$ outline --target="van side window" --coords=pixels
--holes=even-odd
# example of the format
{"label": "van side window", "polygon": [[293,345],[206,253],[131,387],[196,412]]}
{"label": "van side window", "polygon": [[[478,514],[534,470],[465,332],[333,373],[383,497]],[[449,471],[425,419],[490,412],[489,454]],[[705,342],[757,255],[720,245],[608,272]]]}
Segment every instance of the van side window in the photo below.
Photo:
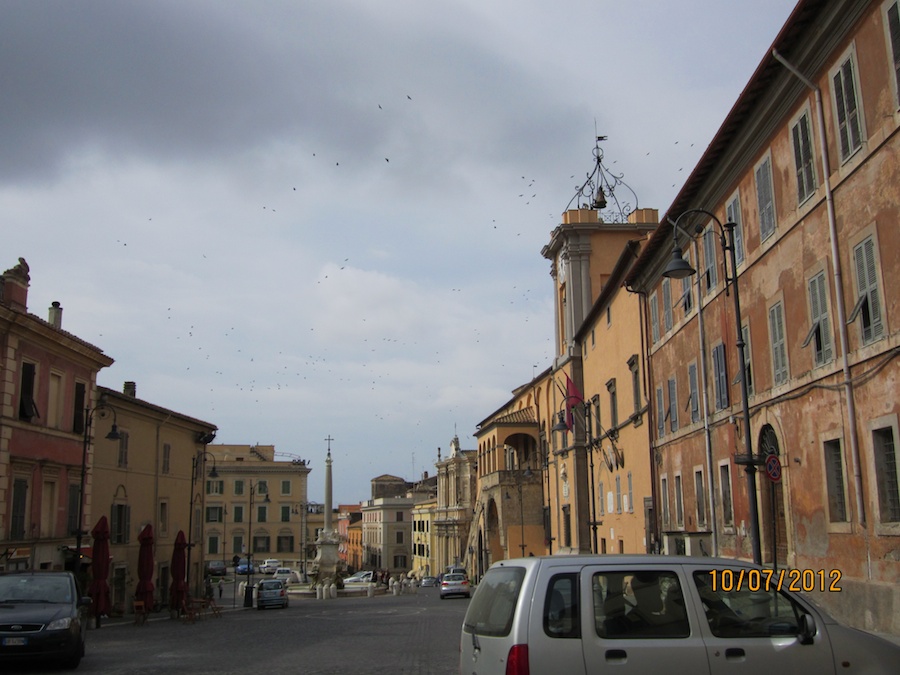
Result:
{"label": "van side window", "polygon": [[574,573],[554,575],[549,582],[544,600],[543,615],[543,626],[545,634],[553,638],[581,638],[578,596],[578,575]]}
{"label": "van side window", "polygon": [[685,608],[683,593],[676,574],[671,571],[642,571],[631,572],[612,572],[595,574],[592,580],[592,590],[596,632],[599,637],[609,639],[684,638],[690,636],[690,627]]}
{"label": "van side window", "polygon": [[710,629],[714,636],[726,638],[747,637],[764,637],[797,635],[800,631],[800,616],[803,612],[790,598],[774,589],[767,590],[758,586],[756,591],[751,591],[746,582],[740,586],[721,574],[722,570],[694,572],[694,580]]}

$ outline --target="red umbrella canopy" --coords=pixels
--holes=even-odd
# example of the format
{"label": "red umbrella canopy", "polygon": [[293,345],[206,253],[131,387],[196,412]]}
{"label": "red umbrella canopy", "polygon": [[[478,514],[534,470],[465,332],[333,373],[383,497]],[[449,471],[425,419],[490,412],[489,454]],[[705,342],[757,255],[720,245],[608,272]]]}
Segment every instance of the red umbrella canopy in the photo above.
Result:
{"label": "red umbrella canopy", "polygon": [[154,603],[154,585],[152,580],[155,564],[153,546],[154,541],[153,528],[151,524],[147,524],[138,537],[140,544],[138,563],[138,583],[134,599],[145,602],[145,608],[151,609]]}
{"label": "red umbrella canopy", "polygon": [[106,516],[102,516],[90,533],[93,537],[92,558],[92,581],[88,591],[92,601],[92,611],[94,616],[98,617],[103,614],[109,614],[111,607],[110,592],[108,582],[110,557],[109,552],[109,539],[110,533],[108,521]]}
{"label": "red umbrella canopy", "polygon": [[185,579],[186,573],[186,554],[187,542],[183,531],[180,530],[177,534],[170,566],[172,579],[172,583],[170,599],[170,608],[178,610],[183,606],[187,593],[187,584]]}

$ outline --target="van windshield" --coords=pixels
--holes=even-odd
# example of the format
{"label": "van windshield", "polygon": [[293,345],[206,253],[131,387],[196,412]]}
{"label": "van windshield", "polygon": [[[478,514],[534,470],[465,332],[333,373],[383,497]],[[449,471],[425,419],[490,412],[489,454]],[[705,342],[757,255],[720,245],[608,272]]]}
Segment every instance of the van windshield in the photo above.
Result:
{"label": "van windshield", "polygon": [[494,637],[508,636],[511,628],[515,609],[525,574],[525,569],[521,567],[504,567],[491,568],[479,584],[476,592],[468,607],[463,628],[465,632]]}

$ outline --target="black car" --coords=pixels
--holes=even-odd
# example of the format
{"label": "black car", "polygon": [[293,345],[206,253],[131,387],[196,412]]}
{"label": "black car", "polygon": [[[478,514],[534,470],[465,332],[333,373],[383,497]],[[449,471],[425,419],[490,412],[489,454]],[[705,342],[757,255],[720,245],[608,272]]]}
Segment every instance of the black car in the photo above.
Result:
{"label": "black car", "polygon": [[[24,660],[57,660],[70,669],[77,667],[85,651],[85,609],[91,602],[90,598],[80,596],[74,576],[69,572],[28,571],[0,573],[0,664]],[[8,672],[8,666],[4,666],[0,670]]]}

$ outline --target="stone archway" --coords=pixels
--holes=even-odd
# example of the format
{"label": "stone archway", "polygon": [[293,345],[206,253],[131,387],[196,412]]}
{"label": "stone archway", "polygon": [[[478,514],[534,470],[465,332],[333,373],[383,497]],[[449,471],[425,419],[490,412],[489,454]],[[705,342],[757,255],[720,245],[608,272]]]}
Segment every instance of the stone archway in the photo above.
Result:
{"label": "stone archway", "polygon": [[[788,556],[788,548],[786,514],[784,482],[773,483],[762,467],[758,475],[760,488],[759,514],[764,541],[761,543],[764,560],[783,566],[787,564]],[[757,448],[759,456],[763,459],[771,454],[781,457],[780,446],[775,429],[767,423],[760,431]]]}
{"label": "stone archway", "polygon": [[486,568],[494,562],[505,558],[503,543],[501,539],[501,533],[498,507],[495,501],[491,499],[488,504],[486,512],[485,523],[485,527],[487,554],[488,558]]}

